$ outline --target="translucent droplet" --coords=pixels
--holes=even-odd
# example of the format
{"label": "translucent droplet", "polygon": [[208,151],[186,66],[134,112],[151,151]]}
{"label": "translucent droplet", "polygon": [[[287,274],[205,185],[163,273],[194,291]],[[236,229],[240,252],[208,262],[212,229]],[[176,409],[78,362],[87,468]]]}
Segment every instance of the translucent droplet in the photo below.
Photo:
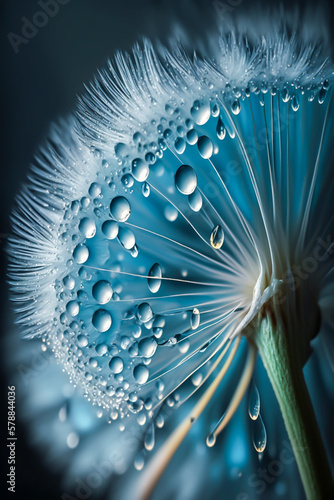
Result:
{"label": "translucent droplet", "polygon": [[122,176],[121,181],[123,185],[123,186],[128,187],[128,188],[133,186],[134,182],[134,179],[132,175],[130,174],[126,174]]}
{"label": "translucent droplet", "polygon": [[144,455],[141,451],[136,457],[134,461],[134,466],[137,471],[141,471],[144,467],[145,463]]}
{"label": "translucent droplet", "polygon": [[183,154],[186,148],[186,144],[185,140],[181,138],[177,138],[174,144],[175,149],[178,154]]}
{"label": "translucent droplet", "polygon": [[144,197],[148,197],[150,194],[150,187],[148,183],[146,182],[144,182],[142,186],[142,193]]}
{"label": "translucent droplet", "polygon": [[318,100],[319,104],[323,104],[324,100],[325,101],[327,94],[327,90],[324,88],[322,88],[319,93],[318,96]]}
{"label": "translucent droplet", "polygon": [[216,129],[216,132],[219,139],[222,140],[225,138],[226,134],[226,129],[220,117],[219,117]]}
{"label": "translucent droplet", "polygon": [[133,248],[135,244],[135,238],[134,234],[129,228],[125,227],[120,227],[118,233],[118,238],[120,242],[123,247],[129,250]]}
{"label": "translucent droplet", "polygon": [[182,194],[189,195],[194,192],[197,186],[197,177],[196,173],[192,167],[188,165],[182,165],[177,171],[175,175],[175,186]]}
{"label": "translucent droplet", "polygon": [[290,94],[288,89],[284,88],[282,92],[282,101],[286,103],[287,102],[288,102],[290,98]]}
{"label": "translucent droplet", "polygon": [[252,382],[250,387],[248,399],[248,411],[249,415],[252,420],[256,420],[258,418],[260,410],[260,397],[259,392],[254,382]]}
{"label": "translucent droplet", "polygon": [[69,301],[66,306],[66,309],[69,315],[70,315],[73,317],[77,316],[79,312],[79,305],[77,301],[73,300],[71,301]]}
{"label": "translucent droplet", "polygon": [[199,125],[203,125],[209,120],[211,111],[210,110],[210,105],[207,103],[200,103],[199,101],[195,101],[190,111],[191,114],[195,122]]}
{"label": "translucent droplet", "polygon": [[236,115],[238,115],[239,114],[241,109],[241,105],[239,99],[236,99],[232,104],[232,108],[231,108],[233,113]]}
{"label": "translucent droplet", "polygon": [[155,443],[155,430],[153,422],[152,424],[150,424],[146,432],[144,440],[144,445],[146,449],[146,450],[150,451],[153,450]]}
{"label": "translucent droplet", "polygon": [[91,238],[95,236],[96,232],[96,227],[95,222],[91,219],[87,217],[86,217],[82,219],[81,220],[79,224],[79,229],[81,233],[86,237],[84,238]]}
{"label": "translucent droplet", "polygon": [[260,414],[259,413],[258,419],[254,420],[252,425],[253,429],[253,433],[252,438],[254,447],[257,452],[260,453],[264,451],[266,447],[267,441],[267,435],[265,427]]}
{"label": "translucent droplet", "polygon": [[148,358],[152,357],[155,353],[158,345],[155,338],[153,337],[146,337],[139,342],[139,351],[141,355]]}
{"label": "translucent droplet", "polygon": [[203,379],[203,376],[201,372],[199,370],[192,375],[191,380],[192,384],[196,387],[198,387],[201,383]]}
{"label": "translucent droplet", "polygon": [[187,134],[186,139],[187,137],[187,142],[191,145],[193,145],[197,143],[198,138],[198,134],[196,130],[194,129],[192,129],[188,131]]}
{"label": "translucent droplet", "polygon": [[141,364],[135,367],[133,371],[133,375],[135,379],[138,384],[145,384],[148,379],[149,375],[149,371],[147,367],[145,365]]}
{"label": "translucent droplet", "polygon": [[133,160],[132,165],[132,174],[135,179],[140,182],[144,182],[147,178],[149,174],[149,169],[148,164],[141,159],[137,158]]}
{"label": "translucent droplet", "polygon": [[89,188],[89,195],[93,198],[95,198],[100,195],[101,191],[101,185],[95,182],[91,184]]}
{"label": "translucent droplet", "polygon": [[151,307],[148,303],[144,302],[139,305],[137,309],[137,313],[136,315],[137,317],[141,322],[145,323],[151,320],[153,316],[153,312]]}
{"label": "translucent droplet", "polygon": [[75,261],[79,264],[82,264],[86,262],[89,256],[89,251],[85,244],[78,244],[73,251],[73,257]]}
{"label": "translucent droplet", "polygon": [[118,226],[117,222],[113,221],[105,221],[102,225],[102,231],[106,238],[111,240],[112,239],[116,238],[118,234]]}
{"label": "translucent droplet", "polygon": [[188,196],[188,202],[191,209],[195,212],[197,212],[201,210],[203,204],[203,200],[200,192],[197,188],[193,193]]}
{"label": "translucent droplet", "polygon": [[175,207],[171,205],[167,205],[164,210],[164,214],[167,220],[168,220],[171,222],[175,221],[176,220],[178,216],[178,212],[176,208]]}
{"label": "translucent droplet", "polygon": [[217,117],[218,116],[220,111],[219,106],[217,103],[213,106],[212,111],[212,115],[213,117]]}
{"label": "translucent droplet", "polygon": [[88,339],[85,335],[81,334],[77,336],[77,343],[79,347],[84,347],[88,345]]}
{"label": "translucent droplet", "polygon": [[212,433],[208,435],[206,439],[206,445],[209,447],[213,447],[215,445],[216,441],[216,436]]}
{"label": "translucent droplet", "polygon": [[211,140],[211,139],[206,136],[200,136],[197,143],[198,150],[203,159],[210,159],[213,153],[213,144]]}
{"label": "translucent droplet", "polygon": [[156,293],[159,291],[161,284],[161,279],[158,279],[162,277],[162,271],[160,265],[156,262],[151,268],[148,274],[150,276],[147,281],[148,281],[148,285],[149,289],[152,293]]}
{"label": "translucent droplet", "polygon": [[106,332],[110,327],[112,323],[112,319],[110,313],[107,311],[103,309],[98,309],[93,315],[92,319],[92,323],[96,330],[100,332]]}
{"label": "translucent droplet", "polygon": [[221,226],[219,225],[217,225],[212,231],[211,235],[210,236],[210,243],[212,247],[216,249],[220,249],[222,247],[224,240],[224,232]]}
{"label": "translucent droplet", "polygon": [[73,290],[75,286],[75,280],[72,276],[68,275],[63,279],[64,286],[70,290]]}
{"label": "translucent droplet", "polygon": [[68,434],[66,441],[69,448],[73,449],[77,447],[79,443],[79,436],[76,432],[72,432]]}
{"label": "translucent droplet", "polygon": [[112,216],[115,220],[120,222],[124,222],[129,218],[131,211],[131,209],[130,204],[126,198],[122,196],[118,196],[113,199],[110,204],[110,212]]}
{"label": "translucent droplet", "polygon": [[200,323],[200,314],[198,309],[196,308],[194,308],[192,312],[191,321],[191,328],[194,329],[198,328],[198,327]]}
{"label": "translucent droplet", "polygon": [[291,106],[294,112],[298,111],[299,107],[299,102],[296,96],[297,95],[293,95],[291,102]]}
{"label": "translucent droplet", "polygon": [[96,353],[100,356],[102,356],[108,352],[108,348],[106,344],[102,343],[100,344],[98,344],[95,348]]}
{"label": "translucent droplet", "polygon": [[107,281],[101,280],[94,284],[93,288],[92,289],[92,294],[95,300],[100,304],[104,304],[108,303],[111,299],[113,292],[112,288],[109,282]]}
{"label": "translucent droplet", "polygon": [[128,153],[128,148],[126,144],[122,143],[117,143],[115,147],[115,154],[120,158],[124,158]]}
{"label": "translucent droplet", "polygon": [[122,360],[120,357],[116,356],[112,358],[109,363],[109,367],[112,372],[112,373],[117,374],[121,373],[123,370],[124,365]]}

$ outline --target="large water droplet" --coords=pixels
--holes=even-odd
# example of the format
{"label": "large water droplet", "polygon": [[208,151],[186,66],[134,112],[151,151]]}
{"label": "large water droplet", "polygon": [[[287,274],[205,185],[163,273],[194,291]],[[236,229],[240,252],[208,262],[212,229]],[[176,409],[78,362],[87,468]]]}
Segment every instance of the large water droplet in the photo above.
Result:
{"label": "large water droplet", "polygon": [[138,365],[134,368],[133,373],[135,379],[138,384],[145,384],[148,379],[149,375],[149,371],[147,367],[145,365],[141,364],[139,365]]}
{"label": "large water droplet", "polygon": [[200,192],[197,188],[193,193],[188,196],[188,202],[191,209],[195,212],[197,212],[201,210],[203,204],[203,200]]}
{"label": "large water droplet", "polygon": [[137,309],[137,313],[136,315],[137,317],[141,322],[145,323],[151,320],[153,316],[153,312],[151,307],[148,303],[144,302],[139,305]]}
{"label": "large water droplet", "polygon": [[95,222],[91,219],[87,217],[86,217],[82,219],[81,220],[79,224],[79,229],[81,233],[86,237],[84,238],[91,238],[95,236],[96,232],[96,227]]}
{"label": "large water droplet", "polygon": [[263,452],[266,447],[267,439],[267,435],[265,427],[260,414],[259,413],[258,419],[254,420],[252,425],[253,429],[253,433],[252,438],[254,447],[256,451],[260,453]]}
{"label": "large water droplet", "polygon": [[161,280],[162,272],[160,265],[156,262],[151,268],[149,272],[148,285],[149,288],[152,293],[157,293],[160,288],[161,284]]}
{"label": "large water droplet", "polygon": [[139,342],[139,351],[141,355],[148,358],[152,357],[155,353],[158,345],[155,338],[153,337],[146,337]]}
{"label": "large water droplet", "polygon": [[189,195],[194,192],[197,186],[197,177],[196,173],[192,167],[188,165],[182,165],[177,171],[175,175],[175,186],[182,194]]}
{"label": "large water droplet", "polygon": [[113,221],[105,221],[102,225],[102,231],[104,235],[105,235],[107,239],[113,239],[117,237],[118,233],[118,226],[117,222]]}
{"label": "large water droplet", "polygon": [[199,125],[203,125],[209,120],[211,112],[210,109],[210,105],[207,103],[200,103],[200,101],[195,101],[190,111],[193,118],[195,122]]}
{"label": "large water droplet", "polygon": [[92,321],[93,326],[100,332],[106,332],[110,327],[112,323],[112,319],[110,313],[107,311],[103,309],[99,309],[93,314]]}
{"label": "large water droplet", "polygon": [[258,418],[260,410],[260,397],[259,392],[254,382],[252,382],[250,387],[248,401],[248,411],[249,415],[252,420],[256,420]]}
{"label": "large water droplet", "polygon": [[69,315],[70,315],[73,317],[77,316],[79,312],[79,305],[77,301],[73,300],[71,301],[69,301],[66,306],[66,309]]}
{"label": "large water droplet", "polygon": [[203,159],[210,159],[213,153],[213,144],[210,138],[204,135],[199,137],[197,144],[198,150]]}
{"label": "large water droplet", "polygon": [[135,237],[133,232],[128,228],[124,227],[120,227],[118,233],[118,238],[120,242],[123,247],[129,250],[133,248],[135,244]]}
{"label": "large water droplet", "polygon": [[73,251],[73,257],[75,261],[79,264],[82,264],[86,262],[89,256],[89,251],[87,247],[83,244],[78,244]]}
{"label": "large water droplet", "polygon": [[212,247],[216,249],[220,249],[222,247],[224,240],[224,232],[221,226],[219,225],[218,225],[214,227],[210,236],[210,243]]}
{"label": "large water droplet", "polygon": [[124,222],[129,218],[131,211],[131,209],[130,204],[126,198],[122,196],[118,196],[113,199],[110,204],[110,212],[112,216],[115,220],[120,222]]}
{"label": "large water droplet", "polygon": [[132,174],[135,179],[140,182],[142,182],[146,180],[149,174],[149,169],[148,164],[141,159],[137,158],[133,160],[132,165]]}
{"label": "large water droplet", "polygon": [[122,360],[120,357],[116,356],[110,360],[109,365],[110,370],[115,374],[118,374],[122,372],[123,370],[124,365]]}
{"label": "large water droplet", "polygon": [[110,301],[113,293],[112,287],[108,281],[101,280],[94,284],[93,288],[92,289],[92,294],[95,300],[100,304],[105,304]]}
{"label": "large water droplet", "polygon": [[144,445],[146,449],[147,450],[149,451],[153,450],[155,443],[155,430],[154,425],[155,424],[151,423],[148,428],[145,435],[144,441]]}

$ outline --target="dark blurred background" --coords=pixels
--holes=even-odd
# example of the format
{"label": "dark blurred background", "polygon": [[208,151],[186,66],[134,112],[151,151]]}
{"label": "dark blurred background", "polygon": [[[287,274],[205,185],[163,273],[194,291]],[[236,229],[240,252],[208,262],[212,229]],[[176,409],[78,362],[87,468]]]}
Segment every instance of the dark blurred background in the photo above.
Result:
{"label": "dark blurred background", "polygon": [[[171,33],[174,23],[182,24],[194,38],[218,15],[214,7],[216,2],[205,0],[62,0],[58,13],[53,17],[49,17],[47,22],[26,44],[14,35],[22,36],[23,17],[29,20],[41,9],[38,0],[2,0],[1,5],[1,117],[2,133],[0,179],[0,204],[1,300],[0,322],[2,333],[17,335],[17,330],[13,328],[13,316],[10,309],[5,281],[5,270],[6,262],[4,249],[10,228],[9,215],[13,205],[15,196],[26,176],[29,166],[39,145],[47,133],[50,122],[68,113],[75,106],[76,96],[83,91],[83,82],[89,82],[97,68],[118,49],[130,49],[140,34],[166,41]],[[17,463],[18,477],[16,498],[59,500],[61,494],[58,488],[59,478],[44,467],[40,458],[27,443],[25,428],[18,427]],[[1,385],[2,407],[1,415],[5,417],[7,386],[11,382],[2,372],[3,381]],[[253,9],[253,3],[245,0],[237,4],[236,9]],[[6,421],[2,421],[0,432],[3,452],[6,432]],[[326,11],[333,27],[333,7],[327,3]],[[3,476],[0,483],[4,493],[8,494]],[[226,0],[225,4],[235,5],[239,2]],[[318,6],[323,2],[316,1]],[[290,6],[293,2],[285,2]]]}

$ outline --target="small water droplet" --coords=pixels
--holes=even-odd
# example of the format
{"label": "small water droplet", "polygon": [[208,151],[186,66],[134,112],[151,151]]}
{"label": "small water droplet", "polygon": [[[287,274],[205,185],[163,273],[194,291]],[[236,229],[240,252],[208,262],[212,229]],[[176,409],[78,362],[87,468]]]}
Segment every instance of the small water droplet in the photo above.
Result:
{"label": "small water droplet", "polygon": [[153,316],[153,312],[151,307],[148,303],[144,302],[145,303],[142,303],[138,306],[136,315],[139,320],[144,323],[145,323],[151,320]]}
{"label": "small water droplet", "polygon": [[98,309],[93,315],[92,319],[92,323],[96,330],[97,330],[102,333],[107,331],[110,327],[112,323],[112,319],[110,313],[107,311],[103,309]]}
{"label": "small water droplet", "polygon": [[134,234],[129,228],[125,227],[120,227],[118,233],[118,239],[122,246],[128,250],[131,250],[134,246],[136,242],[135,243],[135,238]]}
{"label": "small water droplet", "polygon": [[175,149],[178,154],[183,154],[186,148],[186,144],[185,140],[181,138],[177,138],[175,141],[174,145]]}
{"label": "small water droplet", "polygon": [[200,101],[195,101],[190,111],[191,115],[195,122],[199,125],[203,125],[209,120],[211,111],[210,110],[210,105],[207,103],[200,103]]}
{"label": "small water droplet", "polygon": [[87,217],[86,217],[82,219],[81,220],[79,224],[79,229],[81,233],[86,237],[84,238],[92,238],[95,236],[96,232],[96,227],[95,222],[91,219]]}
{"label": "small water droplet", "polygon": [[253,381],[252,381],[249,392],[248,401],[248,411],[249,415],[252,420],[256,420],[258,418],[260,410],[260,397],[259,392],[256,386]]}
{"label": "small water droplet", "polygon": [[137,158],[132,161],[132,174],[135,179],[140,182],[144,182],[147,178],[149,174],[149,169],[148,164],[141,159]]}
{"label": "small water droplet", "polygon": [[198,150],[203,159],[210,159],[213,153],[213,144],[210,138],[204,135],[199,137],[197,144]]}
{"label": "small water droplet", "polygon": [[191,321],[191,328],[194,329],[198,328],[198,327],[200,323],[200,314],[198,309],[196,308],[194,308],[192,312]]}
{"label": "small water droplet", "polygon": [[105,221],[102,225],[102,231],[106,238],[111,240],[116,238],[118,234],[118,226],[117,222],[113,221]]}
{"label": "small water droplet", "polygon": [[216,436],[212,433],[208,435],[206,439],[206,445],[209,447],[213,447],[215,445],[216,441]]}
{"label": "small water droplet", "polygon": [[92,294],[95,300],[100,304],[105,304],[110,301],[113,293],[112,287],[108,281],[101,280],[94,284],[94,285],[92,289]]}
{"label": "small water droplet", "polygon": [[155,338],[153,337],[146,337],[139,342],[139,351],[141,355],[147,358],[151,358],[155,353],[158,345]]}
{"label": "small water droplet", "polygon": [[222,247],[224,240],[224,232],[221,226],[217,225],[218,226],[215,226],[211,233],[210,238],[210,243],[212,247],[216,249],[220,249]]}
{"label": "small water droplet", "polygon": [[146,450],[150,451],[153,450],[155,443],[155,430],[153,422],[152,424],[150,424],[146,432],[144,440],[144,445],[146,449]]}
{"label": "small water droplet", "polygon": [[161,279],[158,279],[162,277],[162,271],[160,265],[156,262],[151,268],[148,274],[149,275],[148,282],[148,286],[150,290],[152,293],[156,293],[159,291],[161,284]]}
{"label": "small water droplet", "polygon": [[261,416],[259,413],[258,419],[254,420],[252,425],[253,429],[252,439],[255,450],[259,453],[263,452],[266,447],[267,441],[267,435],[266,430]]}
{"label": "small water droplet", "polygon": [[150,194],[150,187],[148,183],[146,182],[144,182],[142,186],[142,193],[144,197],[148,197]]}
{"label": "small water droplet", "polygon": [[299,107],[299,102],[296,96],[297,95],[293,95],[291,102],[291,107],[295,112],[298,111]]}
{"label": "small water droplet", "polygon": [[216,132],[219,139],[222,140],[225,138],[226,134],[226,129],[220,117],[219,117],[216,129]]}
{"label": "small water droplet", "polygon": [[149,371],[147,367],[145,365],[141,364],[135,367],[133,371],[133,375],[137,383],[143,385],[141,384],[145,384],[148,379],[149,375]]}
{"label": "small water droplet", "polygon": [[318,100],[319,104],[323,104],[324,100],[325,101],[327,94],[327,90],[324,88],[322,88],[319,93],[318,96]]}
{"label": "small water droplet", "polygon": [[88,345],[88,339],[85,335],[81,334],[77,336],[77,343],[79,347],[84,347]]}
{"label": "small water droplet", "polygon": [[75,261],[79,264],[82,264],[86,262],[89,256],[89,251],[85,244],[78,244],[73,251],[73,257]]}
{"label": "small water droplet", "polygon": [[192,167],[188,165],[182,165],[177,171],[175,175],[175,185],[179,192],[186,195],[189,195],[194,192],[197,186],[197,177],[196,173]]}
{"label": "small water droplet", "polygon": [[176,208],[175,207],[171,205],[167,205],[164,210],[164,214],[167,220],[168,220],[171,222],[175,221],[176,220],[178,216],[178,212]]}
{"label": "small water droplet", "polygon": [[109,363],[109,367],[112,372],[112,373],[117,374],[121,373],[123,370],[124,366],[123,362],[121,358],[117,356],[116,356],[112,358]]}
{"label": "small water droplet", "polygon": [[239,99],[236,99],[232,104],[232,112],[236,115],[238,115],[239,114],[241,109],[241,105]]}
{"label": "small water droplet", "polygon": [[187,132],[187,142],[191,145],[195,145],[197,142],[198,138],[198,134],[196,130],[194,129],[192,129]]}
{"label": "small water droplet", "polygon": [[188,202],[191,209],[195,212],[197,212],[201,210],[203,204],[203,200],[200,192],[197,188],[193,193],[188,196]]}
{"label": "small water droplet", "polygon": [[118,196],[113,199],[110,204],[110,212],[112,216],[115,220],[120,222],[124,222],[129,218],[131,211],[131,209],[130,204],[126,198],[122,196]]}

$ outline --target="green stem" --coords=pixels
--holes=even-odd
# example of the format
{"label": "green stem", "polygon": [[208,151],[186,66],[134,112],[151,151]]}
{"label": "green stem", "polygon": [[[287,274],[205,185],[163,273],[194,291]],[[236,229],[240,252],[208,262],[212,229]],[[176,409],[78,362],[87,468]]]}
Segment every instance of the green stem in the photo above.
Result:
{"label": "green stem", "polygon": [[278,401],[295,456],[306,495],[308,500],[327,500],[333,497],[333,483],[330,470],[313,408],[304,378],[301,364],[290,345],[282,324],[277,324],[274,318],[267,316],[262,319],[254,339],[257,345]]}

